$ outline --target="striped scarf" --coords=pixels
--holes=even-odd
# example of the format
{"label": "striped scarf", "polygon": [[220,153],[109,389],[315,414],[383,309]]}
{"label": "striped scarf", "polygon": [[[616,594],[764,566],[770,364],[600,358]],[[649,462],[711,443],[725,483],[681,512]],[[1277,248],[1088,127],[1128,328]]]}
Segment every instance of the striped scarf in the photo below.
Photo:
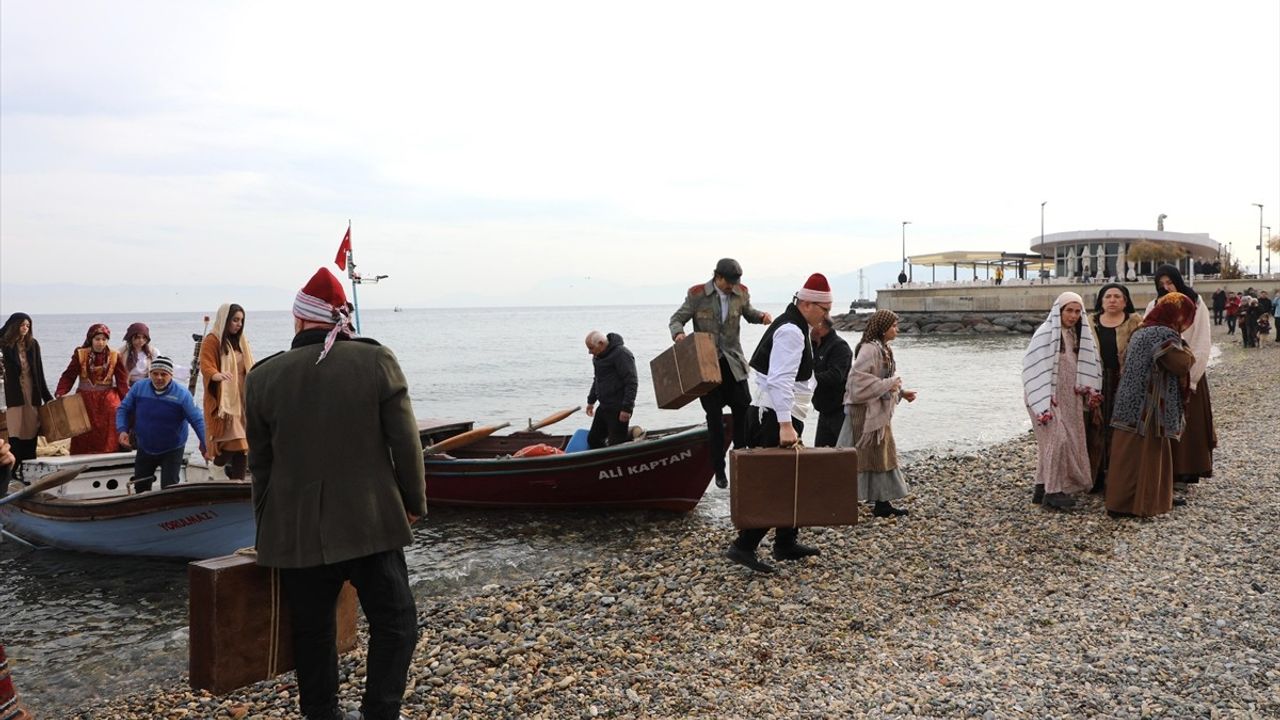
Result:
{"label": "striped scarf", "polygon": [[[1056,300],[1047,318],[1035,332],[1023,359],[1024,402],[1041,425],[1048,424],[1054,417],[1054,397],[1058,384],[1058,356],[1063,340],[1061,321],[1061,308],[1071,302],[1077,302],[1083,310],[1083,300],[1074,292],[1064,292]],[[1076,393],[1084,396],[1088,405],[1094,407],[1101,403],[1101,366],[1091,325],[1083,316],[1076,326],[1079,334],[1077,370],[1073,385]]]}

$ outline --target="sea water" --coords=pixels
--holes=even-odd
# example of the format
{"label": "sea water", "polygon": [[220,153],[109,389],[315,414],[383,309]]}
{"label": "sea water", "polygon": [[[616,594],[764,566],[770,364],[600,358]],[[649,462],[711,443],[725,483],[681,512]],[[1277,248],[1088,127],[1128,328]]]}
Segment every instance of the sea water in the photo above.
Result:
{"label": "sea water", "polygon": [[[589,330],[619,333],[636,357],[640,385],[632,424],[654,429],[701,422],[705,418],[697,401],[674,412],[655,407],[648,361],[671,344],[667,324],[674,306],[368,310],[361,313],[362,332],[394,350],[408,380],[413,407],[419,418],[475,420],[478,425],[507,422],[519,428],[559,410],[585,404],[593,369],[583,341]],[[0,541],[0,642],[5,643],[23,699],[41,716],[51,716],[97,697],[115,696],[186,671],[187,582],[185,562],[92,556],[56,551],[33,551]],[[416,543],[407,550],[413,587],[420,598],[456,593],[488,583],[514,581],[602,556],[623,554],[641,533],[677,533],[697,525],[721,526],[729,540],[728,491],[711,486],[696,511],[680,517],[656,512],[571,514],[433,509],[415,529]],[[904,387],[919,391],[917,402],[899,404],[893,422],[896,442],[905,462],[922,453],[968,452],[1026,431],[1030,425],[1021,400],[1020,363],[1026,336],[968,337],[900,337],[893,345]],[[91,323],[104,322],[112,328],[112,347],[120,346],[127,325],[138,320],[149,324],[153,345],[184,368],[193,365],[194,335],[206,332],[201,313],[141,313],[124,315],[34,316],[34,335],[40,342],[51,391]],[[294,332],[288,311],[248,311],[244,331],[258,360],[287,348]],[[547,431],[567,434],[590,423],[581,411]],[[765,327],[744,324],[743,345],[749,355]],[[805,439],[812,445],[813,422],[806,426]],[[784,308],[760,306],[775,315]],[[859,335],[844,333],[852,346]]]}

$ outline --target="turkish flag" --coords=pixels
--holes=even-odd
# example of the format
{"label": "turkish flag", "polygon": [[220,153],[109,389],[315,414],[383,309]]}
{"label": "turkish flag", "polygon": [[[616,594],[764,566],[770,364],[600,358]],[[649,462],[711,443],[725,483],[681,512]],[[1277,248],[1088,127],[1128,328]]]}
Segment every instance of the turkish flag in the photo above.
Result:
{"label": "turkish flag", "polygon": [[347,254],[351,249],[351,229],[350,225],[343,238],[335,258],[335,264],[342,270],[346,270]]}

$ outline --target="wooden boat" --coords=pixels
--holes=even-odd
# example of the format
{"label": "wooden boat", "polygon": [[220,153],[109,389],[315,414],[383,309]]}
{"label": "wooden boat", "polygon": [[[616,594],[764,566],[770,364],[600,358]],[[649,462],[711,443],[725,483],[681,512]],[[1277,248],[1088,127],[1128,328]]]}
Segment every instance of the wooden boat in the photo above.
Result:
{"label": "wooden boat", "polygon": [[[650,431],[642,439],[611,447],[532,457],[511,457],[520,449],[542,443],[563,451],[569,444],[573,435],[551,435],[540,432],[518,432],[503,436],[490,436],[443,455],[425,456],[428,504],[488,508],[606,510],[654,509],[686,513],[698,504],[713,475],[706,425],[696,425]],[[429,422],[420,423],[424,446],[473,429],[471,422]],[[731,416],[725,416],[726,426],[731,426]]]}
{"label": "wooden boat", "polygon": [[133,468],[133,452],[38,459],[24,462],[25,479],[33,483],[47,474],[80,467],[78,477],[52,490],[0,505],[0,535],[27,545],[112,555],[154,556],[200,559],[225,555],[254,544],[255,532],[250,482],[212,480],[198,465],[184,465],[183,477],[177,485],[161,490],[157,479],[151,492],[135,493],[129,483]]}

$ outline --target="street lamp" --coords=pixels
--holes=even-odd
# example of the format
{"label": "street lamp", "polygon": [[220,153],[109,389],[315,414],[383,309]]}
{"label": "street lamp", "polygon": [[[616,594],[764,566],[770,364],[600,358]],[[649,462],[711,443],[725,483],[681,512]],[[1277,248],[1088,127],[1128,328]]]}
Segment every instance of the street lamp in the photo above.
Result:
{"label": "street lamp", "polygon": [[1043,254],[1044,234],[1044,208],[1048,201],[1044,201],[1040,204],[1041,226],[1040,239],[1041,251]]}
{"label": "street lamp", "polygon": [[1262,273],[1262,257],[1263,235],[1263,204],[1257,203],[1252,203],[1259,208],[1259,240],[1258,244],[1259,258],[1259,264],[1258,273],[1260,277]]}
{"label": "street lamp", "polygon": [[[1270,275],[1271,271],[1270,267],[1271,263],[1271,255],[1270,248],[1268,245],[1266,250],[1267,254],[1266,258],[1267,274]],[[1265,233],[1263,238],[1269,239],[1271,235],[1271,226],[1264,226]]]}
{"label": "street lamp", "polygon": [[905,229],[907,225],[911,224],[911,221],[902,221],[902,267],[901,274],[907,274],[907,257],[905,249]]}

